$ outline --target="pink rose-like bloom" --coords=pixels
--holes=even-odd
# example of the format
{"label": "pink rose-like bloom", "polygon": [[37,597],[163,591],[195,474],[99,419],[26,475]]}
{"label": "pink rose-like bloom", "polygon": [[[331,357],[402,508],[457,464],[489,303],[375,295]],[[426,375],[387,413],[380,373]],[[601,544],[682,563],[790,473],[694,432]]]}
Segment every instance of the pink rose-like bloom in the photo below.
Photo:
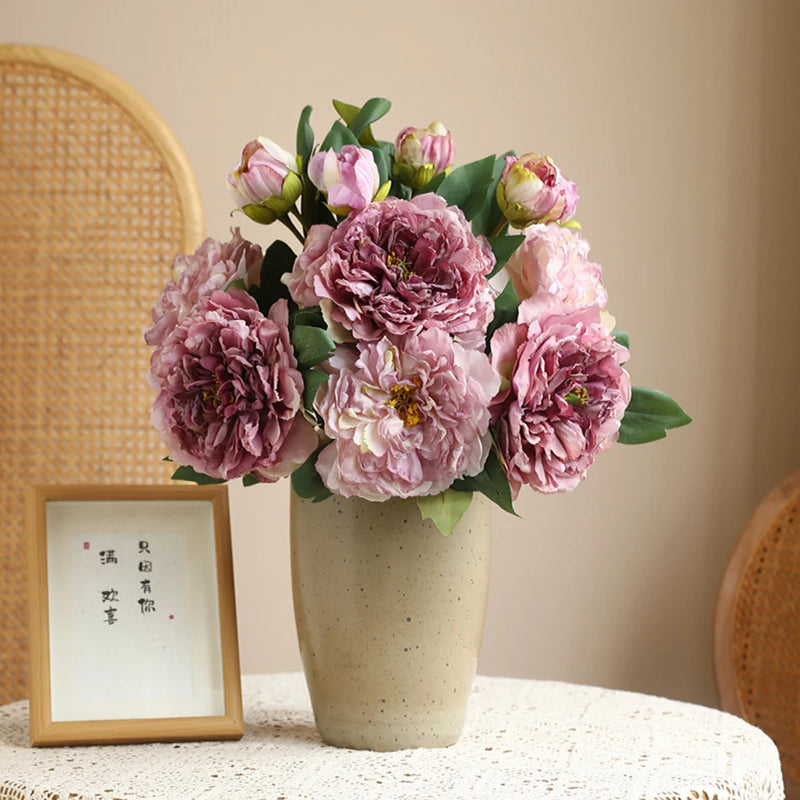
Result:
{"label": "pink rose-like bloom", "polygon": [[301,413],[303,383],[288,334],[288,302],[278,300],[265,318],[253,298],[241,289],[215,292],[201,299],[193,312],[176,327],[152,356],[149,382],[157,392],[151,419],[168,447],[171,460],[212,477],[227,480],[251,473],[262,482],[274,482],[304,462],[317,446],[317,435]]}
{"label": "pink rose-like bloom", "polygon": [[316,296],[331,300],[330,319],[351,332],[357,341],[376,341],[385,334],[396,336],[414,335],[428,328],[441,328],[466,347],[482,347],[486,330],[494,312],[493,292],[487,280],[496,260],[485,237],[473,235],[469,224],[460,208],[448,207],[444,199],[434,194],[422,194],[409,201],[393,198],[372,204],[343,221],[332,234],[314,280]]}
{"label": "pink rose-like bloom", "polygon": [[628,356],[628,351],[614,341],[610,332],[601,324],[599,307],[569,308],[546,294],[520,303],[518,322],[504,325],[494,333],[491,343],[491,363],[508,382],[492,402],[491,410],[496,438],[505,466],[513,498],[525,483],[542,492],[565,491],[574,488],[583,478],[597,455],[616,441],[621,420],[631,396],[630,379],[622,365]]}
{"label": "pink rose-like bloom", "polygon": [[579,198],[576,185],[565,178],[550,158],[528,153],[519,157],[506,156],[504,169],[496,191],[498,205],[513,227],[522,228],[530,224],[541,222],[565,222],[574,215]]}
{"label": "pink rose-like bloom", "polygon": [[[362,347],[355,362],[344,354],[333,360],[340,367],[319,390],[315,405],[324,422],[326,432],[333,440],[320,454],[315,465],[326,486],[334,493],[380,501],[396,496],[405,497],[436,494],[447,488],[455,478],[479,473],[483,466],[490,446],[488,405],[500,382],[485,353],[461,347],[440,330],[431,329],[407,340],[401,349],[386,338]],[[355,350],[351,345],[338,348]]]}
{"label": "pink rose-like bloom", "polygon": [[324,224],[312,225],[308,231],[302,252],[295,260],[292,272],[282,277],[282,281],[288,288],[292,298],[299,306],[311,306],[318,305],[320,301],[314,290],[314,280],[324,259],[331,236],[334,230],[331,226]]}
{"label": "pink rose-like bloom", "polygon": [[551,224],[535,224],[525,229],[525,240],[510,257],[505,267],[510,276],[520,301],[541,293],[552,294],[567,305],[579,307],[595,305],[605,309],[608,298],[602,279],[602,266],[588,260],[589,244],[578,231]]}
{"label": "pink rose-like bloom", "polygon": [[394,173],[402,183],[416,189],[422,188],[436,175],[448,169],[454,162],[454,149],[451,134],[441,122],[435,122],[425,129],[406,127],[397,136],[394,147],[395,162]]}
{"label": "pink rose-like bloom", "polygon": [[164,287],[151,313],[153,324],[143,334],[148,345],[159,346],[176,325],[183,320],[201,298],[217,290],[226,288],[231,282],[241,280],[246,288],[259,283],[263,255],[260,247],[244,239],[238,228],[232,231],[232,239],[224,244],[209,237],[200,244],[192,255],[180,254],[173,261],[171,279]]}
{"label": "pink rose-like bloom", "polygon": [[264,207],[263,212],[272,217],[269,221],[273,221],[275,217],[286,213],[302,192],[302,184],[294,156],[269,139],[262,137],[247,143],[243,150],[239,166],[228,177],[228,181],[234,191],[238,206],[259,205]]}
{"label": "pink rose-like bloom", "polygon": [[352,210],[362,209],[378,195],[380,177],[371,151],[352,145],[343,145],[339,153],[333,150],[321,151],[312,156],[308,165],[308,176],[312,183],[322,192],[326,194],[329,207],[337,214],[346,215]]}

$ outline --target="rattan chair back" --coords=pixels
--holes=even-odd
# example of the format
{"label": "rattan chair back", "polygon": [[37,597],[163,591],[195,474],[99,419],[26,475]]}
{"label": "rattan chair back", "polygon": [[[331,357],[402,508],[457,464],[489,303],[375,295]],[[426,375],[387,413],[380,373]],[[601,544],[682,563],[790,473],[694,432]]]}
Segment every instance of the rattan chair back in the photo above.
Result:
{"label": "rattan chair back", "polygon": [[22,493],[24,485],[40,483],[161,483],[169,480],[169,466],[161,461],[166,452],[148,419],[153,396],[145,381],[149,353],[141,334],[149,322],[149,310],[168,277],[172,256],[199,243],[203,225],[199,191],[185,154],[167,127],[146,102],[118,78],[84,59],[53,49],[3,44],[0,53],[0,387],[0,704],[27,696],[27,603]]}
{"label": "rattan chair back", "polygon": [[800,474],[799,470],[781,483],[764,499],[739,537],[728,563],[718,597],[714,630],[715,673],[721,708],[740,716],[765,731],[775,742],[780,752],[787,798],[800,798]]}

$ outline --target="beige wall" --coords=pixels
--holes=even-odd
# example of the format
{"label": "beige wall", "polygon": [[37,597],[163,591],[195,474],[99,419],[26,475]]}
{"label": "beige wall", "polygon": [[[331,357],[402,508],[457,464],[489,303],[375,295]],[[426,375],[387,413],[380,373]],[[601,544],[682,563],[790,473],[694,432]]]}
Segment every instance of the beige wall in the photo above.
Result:
{"label": "beige wall", "polygon": [[[798,61],[793,42],[800,21],[794,0],[586,0],[556,4],[522,0],[454,0],[398,3],[141,0],[126,3],[96,0],[0,0],[0,39],[64,47],[97,62],[124,78],[157,108],[183,143],[199,177],[211,235],[224,236],[232,223],[224,180],[248,138],[264,134],[292,148],[297,115],[307,102],[316,108],[312,121],[320,131],[331,122],[330,97],[356,102],[379,94],[396,104],[378,134],[390,139],[401,126],[442,119],[454,132],[459,162],[509,148],[547,152],[580,187],[580,220],[604,272],[618,324],[633,335],[633,382],[667,389],[695,417],[695,424],[643,449],[617,446],[600,459],[581,488],[556,498],[526,494],[518,502],[519,520],[497,511],[492,591],[481,668],[487,673],[596,683],[713,704],[711,629],[714,598],[728,551],[759,495],[797,465],[800,425],[797,418],[798,267],[794,237],[798,212]],[[288,485],[232,489],[240,639],[245,671],[298,669],[288,574]],[[245,222],[245,233],[266,244],[273,232]]]}

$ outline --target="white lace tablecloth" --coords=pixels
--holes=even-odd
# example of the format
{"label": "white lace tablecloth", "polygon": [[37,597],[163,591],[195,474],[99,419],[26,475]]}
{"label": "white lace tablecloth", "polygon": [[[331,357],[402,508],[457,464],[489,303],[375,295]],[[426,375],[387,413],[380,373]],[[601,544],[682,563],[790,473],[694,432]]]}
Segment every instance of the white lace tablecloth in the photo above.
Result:
{"label": "white lace tablecloth", "polygon": [[112,800],[188,800],[196,798],[228,800],[501,800],[508,798],[563,800],[713,800],[779,800],[784,797],[777,749],[765,734],[736,717],[711,709],[643,695],[561,683],[480,677],[475,680],[464,737],[452,748],[384,753],[342,750],[322,745],[317,736],[303,677],[297,673],[243,678],[246,730],[242,741],[37,749],[28,747],[28,705],[25,701],[0,708],[0,798],[39,800],[95,799]]}

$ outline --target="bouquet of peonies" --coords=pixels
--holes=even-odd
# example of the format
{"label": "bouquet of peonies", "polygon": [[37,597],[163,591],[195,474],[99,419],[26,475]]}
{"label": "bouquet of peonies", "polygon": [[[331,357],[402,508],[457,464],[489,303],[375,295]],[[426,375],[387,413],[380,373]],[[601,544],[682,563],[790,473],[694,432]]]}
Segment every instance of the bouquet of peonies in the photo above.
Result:
{"label": "bouquet of peonies", "polygon": [[548,156],[507,153],[453,168],[453,144],[449,131],[438,121],[426,129],[404,128],[392,143],[375,139],[371,125],[390,109],[389,101],[376,97],[359,107],[333,101],[339,117],[317,148],[306,107],[298,125],[296,157],[265,137],[249,142],[229,179],[239,210],[258,223],[282,222],[298,241],[297,252],[280,239],[263,251],[234,230],[228,243],[206,239],[192,255],[178,255],[144,336],[153,349],[148,381],[157,393],[151,418],[179,467],[173,477],[201,482],[272,482],[289,475],[299,496],[321,501],[333,493],[379,501],[393,497],[416,498],[422,512],[447,534],[479,490],[509,512],[522,485],[544,493],[574,489],[596,457],[614,442],[639,443],[663,437],[666,430],[691,421],[675,402],[661,392],[632,387],[626,369],[628,336],[614,328],[599,265],[589,261],[589,247],[574,219],[578,192]]}

